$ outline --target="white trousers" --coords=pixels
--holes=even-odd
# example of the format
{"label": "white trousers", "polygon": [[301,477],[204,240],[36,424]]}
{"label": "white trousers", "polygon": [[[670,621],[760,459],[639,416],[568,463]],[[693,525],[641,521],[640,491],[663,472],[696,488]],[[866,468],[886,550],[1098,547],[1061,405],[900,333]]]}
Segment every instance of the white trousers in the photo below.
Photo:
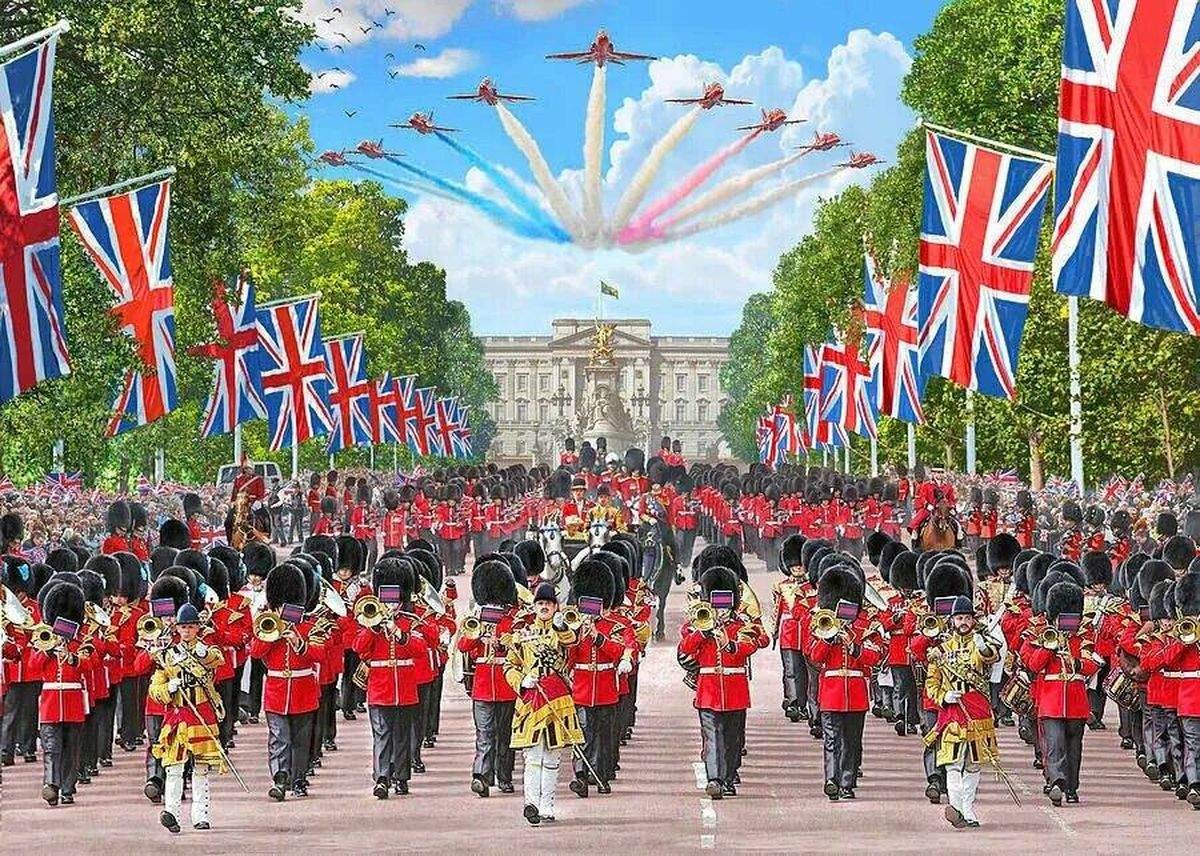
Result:
{"label": "white trousers", "polygon": [[554,817],[555,793],[558,781],[561,757],[561,750],[547,748],[542,743],[525,750],[523,783],[524,799],[525,804],[536,806],[540,815],[544,817]]}
{"label": "white trousers", "polygon": [[947,791],[950,805],[960,812],[966,820],[977,821],[974,808],[981,772],[979,767],[969,764],[965,757],[961,760],[946,767]]}
{"label": "white trousers", "polygon": [[[191,820],[193,825],[210,821],[210,768],[203,764],[196,764],[193,770],[192,779]],[[184,763],[165,767],[164,809],[179,820],[181,815],[181,806],[184,787]]]}

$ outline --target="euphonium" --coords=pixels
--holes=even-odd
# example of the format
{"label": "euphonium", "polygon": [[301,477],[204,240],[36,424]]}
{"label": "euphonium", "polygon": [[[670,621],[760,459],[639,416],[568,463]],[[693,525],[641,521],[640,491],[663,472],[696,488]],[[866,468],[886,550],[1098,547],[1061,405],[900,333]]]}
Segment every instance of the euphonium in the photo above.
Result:
{"label": "euphonium", "polygon": [[1195,618],[1188,617],[1177,620],[1172,628],[1172,632],[1179,641],[1185,645],[1191,645],[1196,643],[1200,638],[1200,626]]}
{"label": "euphonium", "polygon": [[837,636],[842,631],[843,622],[839,620],[833,611],[828,609],[817,609],[812,613],[811,622],[811,631],[813,635],[822,640],[827,641]]}
{"label": "euphonium", "polygon": [[1055,651],[1066,647],[1067,641],[1066,637],[1057,629],[1053,627],[1046,627],[1040,634],[1038,638],[1038,644],[1050,651]]}
{"label": "euphonium", "polygon": [[463,620],[461,628],[461,635],[465,638],[473,641],[479,638],[483,632],[483,623],[478,616],[470,615]]}
{"label": "euphonium", "polygon": [[165,625],[161,618],[148,614],[140,618],[137,625],[137,633],[139,641],[151,642],[156,641],[162,634],[165,629]]}
{"label": "euphonium", "polygon": [[927,613],[920,618],[919,627],[921,634],[929,638],[935,638],[941,635],[944,630],[944,620],[939,616],[931,613]]}
{"label": "euphonium", "polygon": [[253,620],[253,632],[260,641],[271,643],[278,641],[282,637],[283,629],[283,622],[278,612],[271,610],[262,610]]}
{"label": "euphonium", "polygon": [[367,595],[357,601],[354,608],[355,619],[362,627],[374,628],[384,620],[385,614],[383,603],[375,595]]}
{"label": "euphonium", "polygon": [[572,631],[577,631],[582,625],[584,621],[583,614],[575,607],[569,606],[562,609],[562,615],[567,628]]}
{"label": "euphonium", "polygon": [[30,633],[30,644],[37,650],[43,653],[48,653],[56,648],[59,643],[59,638],[50,626],[44,623],[40,623],[31,628]]}
{"label": "euphonium", "polygon": [[690,611],[690,622],[693,628],[700,632],[709,632],[716,628],[716,614],[712,607],[707,603],[699,600]]}

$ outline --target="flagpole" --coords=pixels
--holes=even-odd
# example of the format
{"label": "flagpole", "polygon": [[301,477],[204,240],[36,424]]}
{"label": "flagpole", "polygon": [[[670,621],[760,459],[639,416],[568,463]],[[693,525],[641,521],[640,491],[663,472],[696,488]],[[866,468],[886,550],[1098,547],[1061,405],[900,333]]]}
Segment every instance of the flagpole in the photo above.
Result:
{"label": "flagpole", "polygon": [[906,423],[907,429],[907,463],[910,474],[916,465],[916,441],[915,426],[913,422]]}
{"label": "flagpole", "polygon": [[165,446],[159,445],[155,451],[155,484],[162,484],[165,479]]}
{"label": "flagpole", "polygon": [[132,186],[144,184],[149,185],[157,180],[175,175],[177,171],[175,166],[171,166],[146,174],[92,190],[60,201],[60,206],[71,206],[94,198],[101,197]]}
{"label": "flagpole", "polygon": [[65,472],[65,465],[64,461],[65,455],[65,442],[63,438],[59,437],[55,442],[53,446],[52,455],[53,470],[56,472]]}
{"label": "flagpole", "polygon": [[974,396],[974,390],[966,389],[966,412],[967,416],[966,429],[966,466],[967,474],[972,476],[976,475],[976,430]]}
{"label": "flagpole", "polygon": [[878,442],[876,437],[870,437],[870,473],[872,477],[878,476]]}
{"label": "flagpole", "polygon": [[966,141],[977,143],[982,145],[1005,149],[1015,153],[1053,164],[1055,163],[1055,158],[1050,155],[991,139],[967,133],[951,128],[926,121],[922,121],[922,126],[931,130],[948,135],[954,136]]}
{"label": "flagpole", "polygon": [[30,45],[36,44],[66,32],[70,29],[70,20],[63,19],[51,26],[5,45],[0,45],[0,56],[14,53]]}
{"label": "flagpole", "polygon": [[851,470],[851,464],[850,459],[851,451],[849,441],[844,450],[844,473],[849,474]]}
{"label": "flagpole", "polygon": [[291,450],[291,455],[292,459],[291,464],[291,478],[294,482],[298,478],[299,456],[299,450],[298,445],[294,441]]}
{"label": "flagpole", "polygon": [[375,445],[371,444],[369,447],[369,467],[373,472],[375,468]]}
{"label": "flagpole", "polygon": [[233,462],[240,466],[242,458],[242,425],[239,423],[234,426],[233,433]]}
{"label": "flagpole", "polygon": [[1078,346],[1079,305],[1077,296],[1071,295],[1068,299],[1068,351],[1070,394],[1070,420],[1069,424],[1071,476],[1078,489],[1080,497],[1084,492],[1084,476],[1082,440],[1081,390],[1080,356]]}
{"label": "flagpole", "polygon": [[399,471],[398,458],[398,454],[399,442],[391,444],[393,445],[393,476],[398,475]]}

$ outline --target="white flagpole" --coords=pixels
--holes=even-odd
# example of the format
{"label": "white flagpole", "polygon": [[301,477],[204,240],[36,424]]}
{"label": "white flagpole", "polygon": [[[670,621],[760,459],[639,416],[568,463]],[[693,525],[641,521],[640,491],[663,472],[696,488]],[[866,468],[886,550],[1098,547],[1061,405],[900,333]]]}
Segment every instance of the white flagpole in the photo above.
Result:
{"label": "white flagpole", "polygon": [[876,437],[870,437],[870,473],[872,477],[878,476],[878,442]]}
{"label": "white flagpole", "polygon": [[161,484],[165,479],[165,447],[160,445],[155,452],[155,469],[154,480],[155,484]]}
{"label": "white flagpole", "polygon": [[298,477],[298,473],[299,453],[298,444],[293,443],[291,450],[292,461],[291,462],[291,478],[294,482]]}
{"label": "white flagpole", "polygon": [[233,433],[233,464],[240,465],[242,458],[242,425],[239,423],[234,426]]}
{"label": "white flagpole", "polygon": [[822,467],[827,468],[829,463],[829,453],[827,447],[822,447]]}
{"label": "white flagpole", "polygon": [[966,389],[966,412],[967,416],[966,431],[966,464],[967,474],[972,476],[976,475],[976,428],[974,402],[974,390]]}
{"label": "white flagpole", "polygon": [[373,472],[375,468],[375,445],[371,444],[369,447],[369,467]]}
{"label": "white flagpole", "polygon": [[398,460],[398,453],[399,443],[393,443],[393,475],[398,475],[399,471]]}
{"label": "white flagpole", "polygon": [[916,445],[915,424],[910,422],[907,425],[907,463],[910,474],[916,465]]}
{"label": "white flagpole", "polygon": [[1078,346],[1078,334],[1079,314],[1078,296],[1068,296],[1068,349],[1070,396],[1070,420],[1069,427],[1071,476],[1077,487],[1081,497],[1084,492],[1084,474],[1082,444],[1081,387],[1080,356]]}
{"label": "white flagpole", "polygon": [[65,472],[65,443],[64,439],[60,437],[54,443],[52,452],[53,468],[54,472]]}
{"label": "white flagpole", "polygon": [[51,26],[10,43],[0,46],[0,56],[16,53],[24,48],[41,42],[70,30],[70,22],[66,18]]}
{"label": "white flagpole", "polygon": [[91,199],[108,195],[136,185],[149,185],[161,179],[175,175],[177,170],[172,166],[119,182],[114,184],[94,189],[85,193],[60,201],[60,206],[68,206],[83,202]]}

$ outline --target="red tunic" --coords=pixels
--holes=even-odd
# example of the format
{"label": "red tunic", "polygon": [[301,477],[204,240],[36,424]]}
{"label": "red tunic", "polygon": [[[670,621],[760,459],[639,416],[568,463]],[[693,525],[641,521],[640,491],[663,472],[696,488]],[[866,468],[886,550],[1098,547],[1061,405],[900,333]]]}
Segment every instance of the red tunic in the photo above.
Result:
{"label": "red tunic", "polygon": [[572,688],[575,704],[589,707],[616,704],[619,698],[617,666],[627,650],[632,651],[636,646],[636,639],[631,630],[608,616],[602,616],[595,621],[597,636],[593,638],[582,638],[570,649],[568,662],[573,671]]}
{"label": "red tunic", "polygon": [[[42,684],[39,700],[39,722],[43,724],[82,723],[90,711],[90,702],[85,687],[85,673],[93,668],[92,658],[85,658],[77,663],[63,662],[53,653],[49,654],[34,650],[31,659],[31,665]],[[77,655],[81,642],[77,639],[66,643],[66,651]]]}
{"label": "red tunic", "polygon": [[[870,642],[858,644],[858,652],[852,652],[850,647],[840,644],[834,645],[827,641],[811,636],[806,653],[810,661],[821,667],[818,699],[821,711],[840,712],[854,712],[865,711],[869,708],[868,685],[871,669],[882,659],[882,651],[874,644]],[[857,637],[861,631],[854,627],[851,631],[852,636]]]}
{"label": "red tunic", "polygon": [[474,701],[494,702],[515,701],[516,693],[503,676],[508,647],[499,640],[512,634],[514,610],[510,610],[494,627],[484,624],[485,633],[476,639],[469,639],[464,636],[459,638],[458,649],[470,659],[473,670],[471,696]]}
{"label": "red tunic", "polygon": [[373,706],[408,706],[418,704],[418,691],[414,668],[415,662],[421,655],[421,647],[416,640],[420,637],[410,634],[410,621],[402,617],[396,621],[396,632],[388,631],[378,628],[359,628],[352,644],[353,649],[368,667],[367,692],[367,703]]}
{"label": "red tunic", "polygon": [[[267,643],[255,637],[250,641],[249,650],[250,656],[263,662],[267,670],[263,683],[264,690],[263,703],[264,710],[269,713],[290,715],[309,712],[318,709],[320,692],[317,669],[325,654],[323,646],[308,644],[298,653],[289,641],[283,639]],[[302,638],[306,638],[312,622],[305,622],[296,627]]]}
{"label": "red tunic", "polygon": [[1020,650],[1020,660],[1037,679],[1034,690],[1038,717],[1085,720],[1091,715],[1087,692],[1087,681],[1104,663],[1103,657],[1093,652],[1088,656],[1080,658],[1080,650],[1083,639],[1078,635],[1072,635],[1069,642],[1071,664],[1068,668],[1064,663],[1065,656],[1036,644],[1031,640],[1026,640]]}
{"label": "red tunic", "polygon": [[729,642],[721,648],[714,637],[696,630],[689,624],[683,626],[677,652],[699,663],[699,673],[694,702],[695,708],[716,711],[735,711],[748,709],[751,705],[747,670],[750,658],[765,640],[749,641],[739,637],[738,631],[745,625],[738,617],[723,624]]}

